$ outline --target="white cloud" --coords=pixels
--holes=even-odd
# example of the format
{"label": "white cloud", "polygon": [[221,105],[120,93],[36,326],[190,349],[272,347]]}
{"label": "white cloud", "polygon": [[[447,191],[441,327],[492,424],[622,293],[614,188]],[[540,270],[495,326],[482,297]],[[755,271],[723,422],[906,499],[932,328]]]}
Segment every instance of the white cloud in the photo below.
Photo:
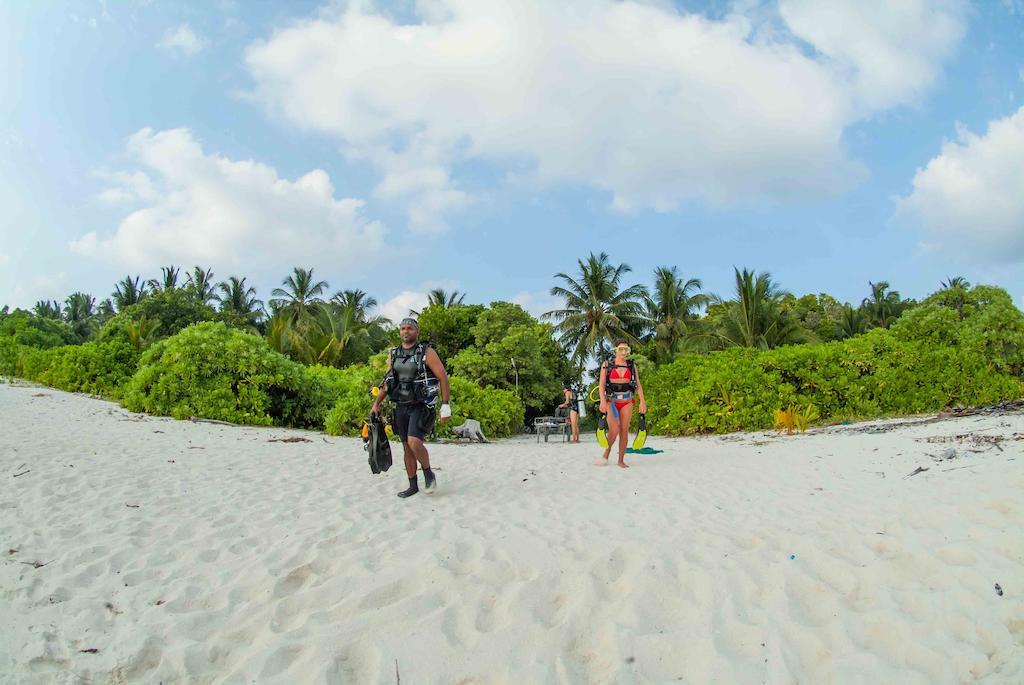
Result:
{"label": "white cloud", "polygon": [[19,281],[14,289],[13,302],[19,307],[18,303],[27,308],[32,306],[36,302],[40,300],[54,300],[63,303],[68,294],[69,279],[66,273],[62,271],[55,274],[45,274],[32,278],[27,281]]}
{"label": "white cloud", "polygon": [[564,301],[560,298],[551,295],[546,291],[532,292],[524,291],[520,291],[509,300],[513,303],[518,304],[524,309],[539,320],[543,314],[550,311],[564,307]]}
{"label": "white cloud", "polygon": [[379,309],[382,315],[397,323],[401,319],[410,315],[410,311],[420,311],[427,306],[430,290],[440,289],[450,294],[459,290],[459,282],[451,279],[432,279],[421,282],[416,289],[404,290],[381,305]]}
{"label": "white cloud", "polygon": [[835,68],[846,74],[862,107],[872,111],[914,101],[936,81],[943,61],[959,43],[965,31],[963,18],[966,8],[962,3],[945,1],[893,3],[888,0],[858,0],[851,2],[812,0],[780,0],[780,12],[785,22],[795,35],[805,40],[830,60]]}
{"label": "white cloud", "polygon": [[337,199],[327,173],[316,168],[293,181],[280,178],[274,168],[252,160],[234,161],[205,151],[186,128],[156,132],[147,128],[128,138],[128,154],[142,167],[136,171],[105,175],[115,185],[100,195],[106,199],[138,203],[139,207],[124,217],[112,235],[99,235],[95,230],[70,243],[71,250],[79,254],[140,270],[168,263],[208,265],[250,276],[275,275],[290,266],[317,267],[322,275],[340,270],[353,274],[367,271],[379,253],[385,229],[379,222],[364,219],[361,199]]}
{"label": "white cloud", "polygon": [[944,143],[940,154],[915,174],[912,193],[898,202],[898,214],[918,219],[926,234],[925,245],[935,249],[946,249],[958,255],[1009,262],[1024,258],[1024,157],[1024,106],[1011,116],[990,122],[984,136],[962,129],[958,131],[958,141]]}
{"label": "white cloud", "polygon": [[158,199],[159,194],[153,184],[152,180],[146,173],[139,171],[130,173],[126,172],[112,172],[100,171],[95,175],[100,179],[113,185],[101,191],[96,197],[105,204],[126,204],[140,201],[153,202]]}
{"label": "white cloud", "polygon": [[780,6],[751,5],[720,20],[680,13],[667,4],[636,1],[433,0],[417,3],[418,23],[398,23],[365,1],[297,23],[248,48],[245,60],[256,83],[255,97],[276,114],[301,127],[326,133],[342,141],[346,154],[372,162],[380,174],[376,197],[407,203],[413,225],[437,229],[446,215],[474,199],[457,172],[461,162],[494,164],[543,184],[579,183],[609,192],[613,208],[672,210],[694,200],[720,205],[761,199],[790,200],[842,191],[863,176],[862,166],[846,157],[841,141],[845,128],[885,108],[913,101],[932,84],[963,33],[963,1],[919,0],[896,9],[878,0],[868,6],[861,0],[827,4],[783,0]]}
{"label": "white cloud", "polygon": [[427,293],[422,291],[407,290],[401,292],[380,306],[381,314],[396,323],[405,317],[409,316],[411,311],[420,311],[426,306],[428,298]]}
{"label": "white cloud", "polygon": [[167,32],[156,45],[160,48],[172,52],[176,52],[184,56],[192,56],[198,53],[204,49],[207,42],[195,34],[191,27],[186,24],[182,24],[175,29]]}

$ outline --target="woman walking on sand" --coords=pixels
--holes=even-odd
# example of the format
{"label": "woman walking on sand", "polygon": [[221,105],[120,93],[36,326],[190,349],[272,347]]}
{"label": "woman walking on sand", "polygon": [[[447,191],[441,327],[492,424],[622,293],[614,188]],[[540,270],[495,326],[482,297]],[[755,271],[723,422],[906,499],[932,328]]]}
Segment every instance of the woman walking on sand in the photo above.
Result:
{"label": "woman walking on sand", "polygon": [[570,383],[563,384],[564,402],[557,407],[565,411],[570,423],[571,431],[571,442],[575,443],[579,443],[579,422],[578,399],[575,391]]}
{"label": "woman walking on sand", "polygon": [[618,438],[618,467],[628,468],[624,461],[628,440],[628,432],[632,418],[634,402],[639,401],[639,412],[646,415],[646,404],[643,390],[634,361],[627,358],[632,351],[625,339],[615,340],[615,355],[613,359],[602,363],[599,384],[601,402],[600,410],[607,420],[607,446],[598,465],[606,466],[609,462],[610,453]]}

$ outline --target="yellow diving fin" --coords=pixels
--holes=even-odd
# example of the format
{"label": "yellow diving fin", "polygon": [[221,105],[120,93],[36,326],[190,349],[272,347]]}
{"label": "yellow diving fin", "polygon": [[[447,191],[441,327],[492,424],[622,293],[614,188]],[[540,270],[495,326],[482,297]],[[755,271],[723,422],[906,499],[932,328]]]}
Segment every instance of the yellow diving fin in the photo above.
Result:
{"label": "yellow diving fin", "polygon": [[603,448],[607,448],[608,446],[607,434],[608,426],[606,415],[602,413],[597,430],[597,443]]}
{"label": "yellow diving fin", "polygon": [[638,432],[632,444],[632,449],[637,450],[641,449],[644,447],[647,437],[647,427],[645,414],[640,413],[638,419]]}

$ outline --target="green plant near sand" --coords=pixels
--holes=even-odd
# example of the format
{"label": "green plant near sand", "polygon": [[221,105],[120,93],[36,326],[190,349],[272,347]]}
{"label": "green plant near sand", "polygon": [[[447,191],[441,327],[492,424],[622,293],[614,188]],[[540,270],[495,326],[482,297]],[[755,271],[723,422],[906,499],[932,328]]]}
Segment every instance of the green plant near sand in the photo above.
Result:
{"label": "green plant near sand", "polygon": [[[571,349],[560,349],[551,342],[552,330],[513,304],[467,305],[447,294],[423,310],[420,322],[425,339],[435,341],[452,374],[454,425],[467,418],[479,419],[490,436],[513,433],[524,421],[523,406],[535,413],[558,401],[562,377],[574,375],[567,354],[599,348],[603,336],[624,333],[635,324],[636,359],[647,392],[649,431],[670,435],[768,429],[778,408],[815,406],[824,422],[935,411],[955,404],[978,405],[1024,396],[1024,316],[1003,289],[953,279],[919,304],[898,297],[881,281],[856,311],[824,296],[797,298],[764,288],[740,289],[736,299],[713,305],[705,317],[675,326],[686,315],[686,284],[669,269],[661,274],[670,294],[660,294],[648,318],[633,317],[636,301],[615,284],[628,267],[595,257],[580,271],[593,297],[569,313],[599,315],[603,323],[558,330]],[[35,312],[0,310],[0,375],[17,376],[63,389],[119,398],[130,408],[182,417],[197,416],[246,423],[323,427],[335,434],[355,434],[370,408],[369,388],[381,378],[386,363],[384,321],[367,314],[373,300],[360,291],[341,291],[326,303],[319,299],[311,272],[297,272],[264,339],[255,333],[260,322],[252,290],[240,277],[221,289],[234,304],[215,313],[212,274],[198,270],[179,288],[174,267],[167,267],[163,279],[144,286],[130,277],[119,283],[117,315],[110,304],[76,292],[65,304],[39,303]],[[345,312],[330,320],[331,345],[345,349],[329,361],[343,368],[303,365],[271,349],[276,346],[290,355],[302,346],[285,346],[319,310]],[[822,334],[810,337],[851,336],[839,342],[781,345],[775,333],[786,316]],[[737,323],[737,346],[707,354],[677,354],[686,348],[699,349],[726,320]],[[768,284],[768,276],[751,274],[737,284]],[[517,359],[518,395],[514,372],[506,357]],[[671,312],[663,306],[670,295],[678,300]],[[643,352],[654,354],[662,363],[648,362]],[[869,309],[876,328],[867,330]]]}
{"label": "green plant near sand", "polygon": [[[514,393],[489,386],[484,388],[471,381],[458,377],[451,377],[453,415],[451,421],[444,424],[437,424],[437,434],[442,437],[450,437],[452,425],[461,425],[468,417],[480,421],[486,435],[493,437],[503,437],[513,434],[522,425],[524,417],[524,406]],[[325,422],[326,432],[333,435],[358,435],[372,403],[370,388],[380,380],[386,368],[387,358],[385,353],[372,358],[369,366],[350,367],[342,370],[313,367],[315,372],[330,377],[330,383],[337,397],[334,405],[327,414]]]}
{"label": "green plant near sand", "polygon": [[94,341],[80,345],[74,345],[27,353],[23,361],[25,377],[48,386],[72,392],[80,392],[118,399],[135,370],[139,355],[138,350],[122,340]]}
{"label": "green plant near sand", "polygon": [[525,413],[524,405],[513,392],[489,386],[482,388],[473,381],[458,377],[451,377],[452,395],[452,419],[444,424],[438,424],[437,432],[440,437],[450,437],[452,427],[462,424],[467,419],[471,418],[479,421],[485,434],[489,437],[505,437],[513,434],[523,425]]}
{"label": "green plant near sand", "polygon": [[647,374],[644,380],[649,406],[648,427],[672,435],[770,429],[777,407],[815,405],[823,422],[938,411],[952,405],[981,405],[1024,396],[1021,374],[1024,363],[1024,316],[1002,289],[978,286],[957,301],[964,313],[963,318],[937,294],[893,323],[890,329],[877,328],[844,341],[813,345],[796,345],[758,352],[750,349],[732,349],[705,355],[686,355]]}
{"label": "green plant near sand", "polygon": [[330,400],[320,380],[310,376],[302,366],[271,350],[261,337],[231,328],[220,322],[206,322],[189,327],[172,337],[158,342],[142,355],[138,368],[124,394],[123,403],[129,410],[168,415],[179,419],[195,416],[246,424],[321,427]]}
{"label": "green plant near sand", "polygon": [[788,435],[792,435],[795,431],[804,432],[813,422],[819,418],[819,413],[812,403],[800,408],[792,404],[787,407],[782,409],[775,409],[774,416],[773,428],[780,431],[785,430]]}

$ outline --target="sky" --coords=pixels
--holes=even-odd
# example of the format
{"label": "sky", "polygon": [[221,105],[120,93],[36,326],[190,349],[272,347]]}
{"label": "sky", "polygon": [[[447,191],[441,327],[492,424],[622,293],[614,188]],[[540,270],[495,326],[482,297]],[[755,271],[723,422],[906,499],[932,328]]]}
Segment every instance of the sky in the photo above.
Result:
{"label": "sky", "polygon": [[217,280],[243,275],[264,300],[295,267],[311,268],[335,290],[362,288],[394,319],[422,305],[430,288],[464,291],[467,302],[516,301],[536,314],[559,306],[549,293],[558,272],[577,273],[579,259],[600,251],[632,268],[623,284],[651,284],[655,267],[677,266],[682,277],[701,279],[705,292],[730,295],[736,267],[769,272],[781,287],[798,295],[824,292],[855,304],[868,295],[870,281],[887,281],[905,297],[923,298],[951,276],[1003,287],[1024,307],[1024,0],[746,0],[709,2],[658,0],[416,0],[331,2],[232,0],[13,0],[0,4],[0,304],[25,307],[82,290],[103,299],[125,275],[156,277],[163,265],[212,267]]}

